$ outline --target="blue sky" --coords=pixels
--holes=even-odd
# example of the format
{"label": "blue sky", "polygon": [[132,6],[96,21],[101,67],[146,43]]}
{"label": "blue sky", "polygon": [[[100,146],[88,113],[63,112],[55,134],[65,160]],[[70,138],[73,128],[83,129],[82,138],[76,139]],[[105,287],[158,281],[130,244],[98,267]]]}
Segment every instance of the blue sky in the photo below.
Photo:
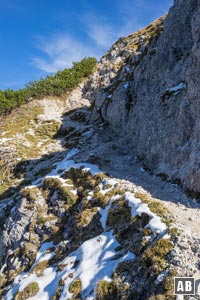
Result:
{"label": "blue sky", "polygon": [[99,59],[111,46],[119,37],[128,35],[134,32],[148,24],[160,16],[166,13],[173,2],[173,0],[105,0],[0,0],[0,89],[12,88],[15,89],[23,87],[28,81],[39,79],[59,70],[71,66],[72,61],[77,61],[87,56],[94,56]]}

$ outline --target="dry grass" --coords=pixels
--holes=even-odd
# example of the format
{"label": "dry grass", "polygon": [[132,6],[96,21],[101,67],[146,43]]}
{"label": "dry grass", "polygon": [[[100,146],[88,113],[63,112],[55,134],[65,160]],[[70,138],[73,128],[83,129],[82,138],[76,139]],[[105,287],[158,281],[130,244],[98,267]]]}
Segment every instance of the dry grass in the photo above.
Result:
{"label": "dry grass", "polygon": [[148,206],[152,212],[159,216],[164,223],[168,226],[173,222],[173,218],[168,209],[162,204],[157,200],[154,198],[153,198],[147,194],[143,193],[137,193],[136,192],[135,197],[138,198],[144,203],[148,204]]}
{"label": "dry grass", "polygon": [[32,269],[32,272],[37,274],[38,277],[44,276],[43,275],[44,270],[48,268],[49,266],[49,261],[45,260],[40,262]]}
{"label": "dry grass", "polygon": [[18,291],[15,296],[15,300],[25,300],[36,295],[37,294],[39,290],[39,286],[37,282],[33,282],[31,283],[22,291]]}
{"label": "dry grass", "polygon": [[73,294],[77,295],[81,292],[81,288],[82,284],[81,285],[81,281],[79,278],[75,280],[70,284],[69,288],[69,292]]}
{"label": "dry grass", "polygon": [[96,296],[97,300],[105,300],[118,299],[116,298],[117,294],[117,289],[113,282],[109,282],[104,280],[102,280],[98,282],[96,290]]}
{"label": "dry grass", "polygon": [[159,274],[163,271],[169,266],[168,257],[167,257],[172,249],[173,249],[173,245],[170,240],[166,239],[160,239],[153,245],[144,252],[142,256],[142,262],[143,266],[147,271],[150,274],[158,275]]}

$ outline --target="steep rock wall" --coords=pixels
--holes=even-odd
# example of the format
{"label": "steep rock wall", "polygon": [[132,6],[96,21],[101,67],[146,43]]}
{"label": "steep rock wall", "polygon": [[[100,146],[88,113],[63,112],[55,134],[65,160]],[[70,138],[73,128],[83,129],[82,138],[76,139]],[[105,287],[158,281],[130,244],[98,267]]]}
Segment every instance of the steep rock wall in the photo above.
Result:
{"label": "steep rock wall", "polygon": [[167,17],[163,17],[137,33],[125,38],[121,38],[101,60],[95,73],[85,87],[85,91],[93,103],[92,121],[106,122],[111,129],[119,134],[119,142],[127,145],[135,156],[139,157],[147,167],[158,173],[168,174],[169,178],[179,180],[187,189],[200,192],[200,72],[200,0],[176,0]]}

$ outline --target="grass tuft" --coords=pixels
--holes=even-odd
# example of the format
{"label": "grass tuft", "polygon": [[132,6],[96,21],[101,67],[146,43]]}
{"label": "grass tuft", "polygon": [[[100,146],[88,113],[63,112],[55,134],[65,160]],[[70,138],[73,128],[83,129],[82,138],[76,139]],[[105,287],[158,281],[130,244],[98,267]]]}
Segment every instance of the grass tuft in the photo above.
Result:
{"label": "grass tuft", "polygon": [[31,283],[27,286],[26,287],[23,291],[18,291],[15,296],[15,300],[25,300],[36,295],[37,294],[39,290],[39,286],[37,282],[33,282]]}

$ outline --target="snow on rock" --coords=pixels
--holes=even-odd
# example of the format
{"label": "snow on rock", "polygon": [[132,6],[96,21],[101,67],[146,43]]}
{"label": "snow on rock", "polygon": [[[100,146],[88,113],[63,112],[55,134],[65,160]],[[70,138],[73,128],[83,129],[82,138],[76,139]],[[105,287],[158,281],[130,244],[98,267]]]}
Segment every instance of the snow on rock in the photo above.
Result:
{"label": "snow on rock", "polygon": [[[31,186],[32,187],[36,187],[40,185],[44,179],[45,178],[50,178],[52,177],[57,178],[61,181],[63,185],[67,185],[63,179],[61,177],[63,174],[64,173],[72,168],[78,169],[81,168],[86,171],[90,171],[92,175],[94,175],[101,172],[101,171],[98,166],[91,164],[83,162],[84,163],[75,163],[75,161],[71,159],[74,155],[78,153],[78,149],[74,149],[70,151],[64,159],[59,162],[60,163],[55,164],[55,168],[49,173],[44,177],[42,177],[34,181],[33,182]],[[63,170],[62,172],[60,171]]]}
{"label": "snow on rock", "polygon": [[[48,267],[50,268],[45,269],[43,275],[38,277],[35,273],[29,272],[31,273],[22,273],[14,279],[14,287],[6,294],[5,299],[6,300],[12,300],[17,291],[23,291],[29,284],[33,282],[37,282],[39,286],[39,292],[34,296],[30,298],[27,299],[32,300],[48,300],[54,295],[57,288],[58,282],[60,278],[58,277],[56,272],[56,268]],[[39,250],[35,262],[32,267],[31,270],[33,270],[34,266],[41,262],[45,260],[49,260],[53,256],[56,254],[54,252],[48,253],[46,253],[46,250],[51,248],[53,246],[53,242],[48,242],[50,243],[44,243]]]}
{"label": "snow on rock", "polygon": [[[162,233],[164,234],[167,228],[165,224],[161,221],[160,217],[153,213],[152,213],[147,204],[143,203],[142,202],[139,198],[134,197],[134,194],[130,192],[126,192],[124,195],[124,200],[129,202],[128,203],[131,208],[131,213],[133,217],[138,216],[136,215],[141,216],[142,212],[150,216],[152,218],[146,226],[146,228],[150,228],[154,233]],[[117,195],[110,198],[109,205],[106,206],[105,209],[99,208],[99,213],[101,214],[101,218],[100,221],[103,228],[105,229],[109,210],[111,207],[112,203],[116,200],[120,199],[121,195]],[[103,179],[102,184],[112,184],[113,187],[117,182],[113,180],[111,180]],[[100,189],[101,193],[105,192]]]}
{"label": "snow on rock", "polygon": [[126,89],[128,89],[129,85],[128,81],[127,83],[123,84],[123,87]]}
{"label": "snow on rock", "polygon": [[[83,162],[84,163],[75,163],[74,160],[68,159],[68,157],[67,157],[64,159],[56,165],[56,168],[50,172],[48,176],[57,175],[59,170],[64,170],[64,172],[69,170],[71,168],[76,168],[74,169],[82,168],[87,171],[88,169],[93,175],[98,173],[101,172],[98,166],[91,164]],[[62,174],[61,172],[60,174]]]}
{"label": "snow on rock", "polygon": [[127,202],[128,200],[129,205],[131,208],[132,216],[137,216],[137,215],[141,216],[142,213],[148,214],[151,218],[150,222],[146,225],[146,228],[150,228],[154,233],[164,233],[166,230],[166,226],[157,215],[151,212],[147,204],[143,203],[142,203],[140,199],[135,197],[134,196],[131,192],[126,192],[124,196],[124,198]]}
{"label": "snow on rock", "polygon": [[[114,259],[116,255],[115,248],[120,245],[116,240],[114,236],[112,231],[108,231],[92,239],[85,242],[75,251],[68,256],[62,263],[68,265],[63,272],[63,277],[66,277],[68,274],[73,273],[73,278],[69,278],[65,281],[65,285],[60,300],[64,300],[71,297],[69,290],[70,283],[76,279],[80,278],[82,286],[82,295],[84,299],[95,299],[95,294],[94,290],[99,280],[105,280],[111,279],[113,272],[119,263],[123,261],[130,260],[135,258],[134,254],[129,252],[125,255],[119,258]],[[74,263],[78,261],[79,262],[78,266],[74,269]]]}
{"label": "snow on rock", "polygon": [[89,201],[93,199],[94,192],[92,191],[91,191],[88,193],[87,200],[89,200]]}
{"label": "snow on rock", "polygon": [[177,94],[182,90],[186,88],[186,84],[183,82],[182,82],[176,86],[172,87],[173,88],[169,88],[165,91],[167,92],[171,92],[175,94],[176,95]]}
{"label": "snow on rock", "polygon": [[10,141],[14,139],[15,138],[1,138],[0,141],[1,144],[6,143],[8,141]]}
{"label": "snow on rock", "polygon": [[106,227],[106,224],[108,216],[108,213],[111,206],[114,201],[119,199],[122,197],[119,195],[115,195],[117,196],[112,196],[109,202],[109,205],[106,206],[105,209],[99,208],[99,212],[101,215],[100,221],[102,226],[105,230]]}
{"label": "snow on rock", "polygon": [[77,149],[73,149],[70,151],[69,152],[66,157],[66,159],[70,159],[71,158],[79,152],[79,150]]}
{"label": "snow on rock", "polygon": [[159,217],[155,215],[153,217],[147,225],[146,228],[150,228],[152,231],[153,232],[160,233],[164,233],[166,230],[166,225],[162,222],[161,221],[160,217]]}
{"label": "snow on rock", "polygon": [[[118,183],[117,181],[110,179],[105,178],[101,181],[103,182],[99,184],[100,192],[104,195],[113,189]],[[112,186],[106,189],[103,188],[107,185],[111,185]]]}
{"label": "snow on rock", "polygon": [[[113,234],[113,230],[103,232],[104,233],[84,242],[79,248],[68,255],[64,260],[60,262],[63,267],[60,271],[54,266],[46,268],[41,277],[34,273],[34,267],[39,263],[43,261],[49,261],[55,254],[53,242],[44,243],[38,251],[35,262],[29,272],[18,275],[15,279],[13,287],[5,296],[5,300],[12,300],[17,291],[23,291],[26,286],[32,282],[37,282],[39,286],[39,292],[28,300],[49,300],[55,293],[62,278],[64,284],[61,292],[60,300],[71,299],[73,295],[69,292],[70,284],[77,279],[81,280],[81,293],[84,300],[95,300],[95,290],[97,285],[100,280],[104,280],[111,281],[112,274],[120,262],[134,259],[135,255],[131,252],[121,253],[114,251],[120,245]],[[106,223],[108,218],[108,214],[113,202],[123,197],[124,201],[127,201],[131,209],[132,217],[139,216],[144,213],[150,216],[150,220],[146,227],[151,229],[153,233],[159,234],[168,238],[166,234],[166,226],[157,215],[151,212],[147,204],[143,203],[140,199],[135,197],[132,192],[127,192],[123,195],[117,195],[110,197],[109,203],[104,209],[98,207],[98,210],[101,215],[100,221],[103,228],[106,230]],[[83,167],[83,170],[88,170],[93,174],[99,173],[99,167],[86,163],[76,163],[70,159],[77,151],[72,151],[67,157],[56,165],[56,168],[49,173],[45,178],[58,178],[64,186],[66,184],[65,180],[59,176],[63,173],[71,168],[78,168]],[[118,184],[118,180],[104,178],[99,185],[101,194],[105,194],[114,188]],[[94,192],[90,191],[88,199],[92,201]],[[76,190],[73,190],[75,195]],[[51,251],[46,251],[51,248]],[[66,243],[69,241],[62,241]],[[59,170],[63,170],[61,173]]]}
{"label": "snow on rock", "polygon": [[[92,300],[95,296],[95,288],[99,280],[110,280],[114,270],[120,262],[134,259],[135,257],[134,253],[129,252],[121,257],[117,256],[115,250],[119,245],[114,236],[113,231],[109,231],[85,242],[75,251],[63,260],[62,263],[65,267],[62,271],[56,273],[56,268],[50,267],[44,270],[43,275],[38,277],[35,273],[23,273],[16,277],[13,289],[10,290],[5,297],[5,300],[12,300],[15,294],[18,290],[21,291],[32,282],[37,282],[39,286],[39,292],[28,300],[49,300],[55,293],[60,279],[62,278],[65,282],[60,300],[65,300],[72,297],[69,291],[69,287],[72,282],[77,279],[80,278],[82,286],[82,295],[85,300],[89,299]],[[45,251],[51,247],[54,243],[45,243],[41,247],[37,256],[35,264],[42,261],[48,257]],[[68,274],[73,274],[73,278]],[[53,251],[51,255],[55,255]]]}
{"label": "snow on rock", "polygon": [[118,182],[116,180],[104,178],[102,181],[103,186],[108,185],[112,185],[114,187]]}
{"label": "snow on rock", "polygon": [[27,299],[32,300],[44,300],[51,299],[51,298],[55,293],[57,287],[58,281],[58,280],[56,277],[56,269],[54,268],[49,268],[45,270],[43,276],[39,277],[35,274],[32,274],[26,278],[20,283],[19,290],[20,291],[24,290],[26,287],[28,285],[33,282],[37,282],[39,286],[39,292],[34,296]]}
{"label": "snow on rock", "polygon": [[[49,243],[44,243],[39,250],[37,254],[36,259],[34,265],[35,265],[39,262],[50,259],[49,256],[49,254],[45,254],[45,251],[50,248],[53,247],[54,243],[53,245],[53,242],[47,242]],[[52,257],[52,253],[50,256]]]}

